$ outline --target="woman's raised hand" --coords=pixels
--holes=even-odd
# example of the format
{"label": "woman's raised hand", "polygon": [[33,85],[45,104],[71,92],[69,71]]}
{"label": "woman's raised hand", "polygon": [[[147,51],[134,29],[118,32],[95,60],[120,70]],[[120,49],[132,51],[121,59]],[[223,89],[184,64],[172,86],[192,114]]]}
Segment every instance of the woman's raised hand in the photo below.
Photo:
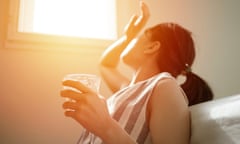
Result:
{"label": "woman's raised hand", "polygon": [[149,10],[147,4],[142,1],[140,1],[140,5],[141,11],[140,16],[136,15],[136,14],[132,16],[130,20],[126,26],[125,27],[124,33],[126,34],[127,38],[128,39],[130,40],[134,38],[142,29],[144,27],[150,16]]}

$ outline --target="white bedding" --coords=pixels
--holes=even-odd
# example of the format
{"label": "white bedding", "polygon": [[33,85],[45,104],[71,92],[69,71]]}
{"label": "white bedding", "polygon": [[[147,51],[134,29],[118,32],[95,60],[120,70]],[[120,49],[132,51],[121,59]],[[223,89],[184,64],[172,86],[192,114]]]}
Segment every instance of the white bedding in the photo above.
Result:
{"label": "white bedding", "polygon": [[191,139],[191,144],[240,144],[240,95],[234,95],[236,96],[231,96],[211,101],[196,105],[190,107],[191,113],[192,122],[191,123],[192,134]]}

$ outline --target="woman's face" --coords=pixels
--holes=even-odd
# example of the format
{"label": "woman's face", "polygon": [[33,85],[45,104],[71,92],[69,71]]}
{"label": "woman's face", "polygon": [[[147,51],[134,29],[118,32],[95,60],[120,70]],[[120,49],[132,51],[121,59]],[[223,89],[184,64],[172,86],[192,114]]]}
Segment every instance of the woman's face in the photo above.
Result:
{"label": "woman's face", "polygon": [[130,66],[135,69],[139,67],[146,57],[145,53],[144,55],[144,50],[150,46],[151,46],[151,42],[145,33],[143,34],[142,34],[138,37],[132,40],[128,46],[125,49],[122,53],[121,55],[121,59],[122,59],[124,63]]}

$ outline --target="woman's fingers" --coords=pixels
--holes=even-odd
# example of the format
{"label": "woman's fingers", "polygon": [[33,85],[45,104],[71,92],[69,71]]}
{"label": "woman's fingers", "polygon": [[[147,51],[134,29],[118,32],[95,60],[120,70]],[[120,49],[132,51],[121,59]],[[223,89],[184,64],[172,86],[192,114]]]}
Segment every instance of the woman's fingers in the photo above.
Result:
{"label": "woman's fingers", "polygon": [[141,14],[137,20],[136,19],[135,25],[136,25],[140,28],[142,28],[146,23],[150,16],[149,10],[147,5],[145,5],[147,4],[141,1],[140,5],[141,9]]}
{"label": "woman's fingers", "polygon": [[134,15],[130,18],[129,22],[125,27],[125,32],[128,33],[129,33],[129,30],[131,30],[135,23],[138,18],[138,16],[137,15]]}
{"label": "woman's fingers", "polygon": [[65,111],[64,115],[68,117],[70,117],[75,118],[76,116],[76,112],[74,111]]}
{"label": "woman's fingers", "polygon": [[76,101],[80,101],[84,99],[82,94],[73,90],[69,89],[66,89],[62,90],[60,95],[63,97],[64,97],[72,99]]}
{"label": "woman's fingers", "polygon": [[145,4],[147,3],[142,2],[140,3],[141,11],[141,15],[144,15],[142,16],[148,18],[150,15],[149,9],[147,5]]}
{"label": "woman's fingers", "polygon": [[75,102],[67,101],[63,103],[63,108],[69,110],[74,111],[72,110],[76,111],[80,110],[80,106],[79,108],[80,105]]}
{"label": "woman's fingers", "polygon": [[139,16],[137,15],[133,15],[130,20],[128,24],[126,26],[124,30],[125,33],[130,40],[136,36],[141,30],[144,27],[148,20],[150,16],[148,7],[142,0],[140,3],[141,14]]}

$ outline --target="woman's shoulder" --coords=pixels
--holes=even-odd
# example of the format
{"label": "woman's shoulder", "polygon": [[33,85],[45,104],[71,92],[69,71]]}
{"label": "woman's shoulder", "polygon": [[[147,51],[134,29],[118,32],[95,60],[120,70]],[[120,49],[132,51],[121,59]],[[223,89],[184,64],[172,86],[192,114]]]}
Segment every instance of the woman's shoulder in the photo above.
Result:
{"label": "woman's shoulder", "polygon": [[151,101],[161,102],[164,101],[166,103],[182,103],[183,105],[187,105],[187,103],[185,95],[178,83],[176,79],[170,76],[165,76],[161,78],[161,79],[156,85],[154,89],[151,97]]}
{"label": "woman's shoulder", "polygon": [[154,85],[158,84],[160,82],[165,79],[176,79],[170,75],[172,74],[166,72],[162,72],[162,73],[157,74],[148,79],[142,82],[153,83],[154,83]]}
{"label": "woman's shoulder", "polygon": [[153,78],[162,79],[169,78],[173,79],[171,78],[175,79],[174,78],[170,73],[166,72],[162,72],[152,77]]}

